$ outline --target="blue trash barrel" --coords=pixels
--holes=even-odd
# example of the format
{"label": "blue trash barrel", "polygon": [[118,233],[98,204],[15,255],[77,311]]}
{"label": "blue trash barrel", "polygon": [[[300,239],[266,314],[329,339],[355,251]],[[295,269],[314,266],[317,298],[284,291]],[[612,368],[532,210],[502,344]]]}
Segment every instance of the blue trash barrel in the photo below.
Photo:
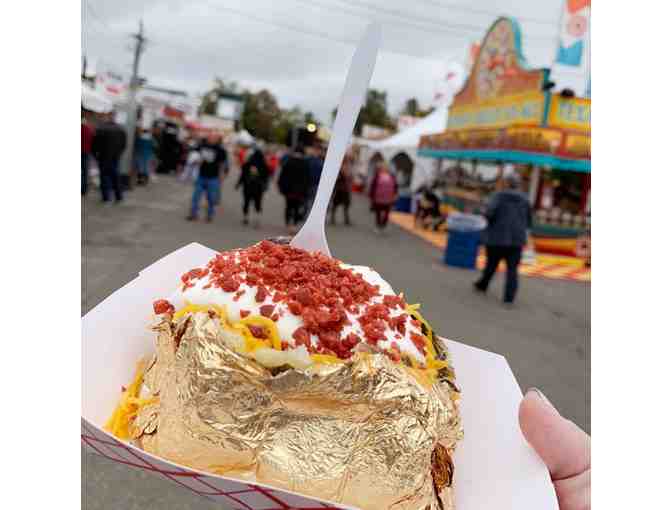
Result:
{"label": "blue trash barrel", "polygon": [[451,266],[471,269],[475,269],[479,246],[481,241],[481,231],[486,227],[486,220],[481,216],[469,214],[454,213],[449,216],[447,221],[448,229],[448,240],[444,256],[444,263]]}
{"label": "blue trash barrel", "polygon": [[411,209],[412,196],[402,196],[404,195],[398,197],[396,202],[394,206],[394,210],[399,212],[410,213]]}

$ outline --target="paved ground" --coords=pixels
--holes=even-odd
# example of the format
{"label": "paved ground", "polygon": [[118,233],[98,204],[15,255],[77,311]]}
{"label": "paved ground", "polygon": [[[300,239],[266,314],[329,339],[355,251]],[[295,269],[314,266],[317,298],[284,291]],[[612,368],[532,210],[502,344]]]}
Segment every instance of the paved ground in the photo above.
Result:
{"label": "paved ground", "polygon": [[[440,263],[440,250],[392,225],[384,236],[375,235],[365,201],[357,199],[353,207],[354,227],[335,226],[328,229],[328,236],[333,255],[346,261],[374,266],[397,290],[404,290],[410,302],[421,301],[425,316],[442,336],[506,355],[523,389],[532,386],[540,387],[561,412],[589,431],[590,425],[590,286],[583,283],[522,278],[518,302],[514,309],[504,309],[498,301],[502,291],[500,274],[486,297],[471,292],[471,282],[477,277],[474,272],[446,267]],[[267,195],[264,225],[257,231],[240,224],[240,196],[232,190],[232,177],[225,183],[221,206],[214,224],[184,222],[191,188],[167,176],[147,187],[133,190],[124,205],[103,207],[97,194],[90,194],[82,203],[82,314],[86,312],[156,259],[189,242],[196,241],[215,249],[227,249],[251,244],[262,238],[284,234],[281,199],[274,190]],[[162,479],[117,465],[93,455],[82,453],[82,502],[85,509],[141,509],[222,508],[200,500]]]}

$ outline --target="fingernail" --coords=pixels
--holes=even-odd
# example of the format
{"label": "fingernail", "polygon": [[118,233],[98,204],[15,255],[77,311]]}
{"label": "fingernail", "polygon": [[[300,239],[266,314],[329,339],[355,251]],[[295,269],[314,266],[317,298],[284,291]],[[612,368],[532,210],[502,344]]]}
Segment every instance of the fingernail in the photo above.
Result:
{"label": "fingernail", "polygon": [[551,407],[551,408],[557,412],[557,410],[553,404],[550,401],[543,393],[541,390],[535,387],[530,387],[532,388],[528,389],[527,393],[533,392],[537,394],[541,399],[544,403]]}

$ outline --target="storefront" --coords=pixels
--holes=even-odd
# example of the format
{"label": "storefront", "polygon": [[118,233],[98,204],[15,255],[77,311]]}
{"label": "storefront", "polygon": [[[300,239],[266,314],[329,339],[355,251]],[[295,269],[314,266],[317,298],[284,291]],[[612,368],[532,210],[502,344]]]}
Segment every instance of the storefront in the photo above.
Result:
{"label": "storefront", "polygon": [[[491,27],[483,41],[469,77],[463,88],[455,97],[449,111],[447,130],[439,134],[422,136],[418,155],[440,159],[447,175],[444,202],[456,209],[476,209],[482,205],[487,195],[497,188],[504,171],[515,171],[520,174],[535,211],[533,233],[536,247],[540,251],[574,255],[576,250],[576,239],[590,227],[590,99],[565,96],[549,92],[548,69],[529,69],[521,53],[521,34],[517,21],[501,17]],[[477,172],[480,166],[495,168],[490,178]]]}

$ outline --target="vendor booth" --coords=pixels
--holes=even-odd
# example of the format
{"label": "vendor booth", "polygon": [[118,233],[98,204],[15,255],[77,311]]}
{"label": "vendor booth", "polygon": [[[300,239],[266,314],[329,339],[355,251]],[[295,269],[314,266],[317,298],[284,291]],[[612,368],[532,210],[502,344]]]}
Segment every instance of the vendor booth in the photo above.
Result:
{"label": "vendor booth", "polygon": [[[461,91],[455,95],[447,117],[447,129],[441,133],[422,136],[418,155],[439,160],[443,173],[449,173],[443,199],[453,209],[472,211],[482,206],[488,194],[495,190],[505,171],[519,171],[535,211],[533,233],[536,250],[575,256],[577,241],[590,227],[590,178],[591,164],[590,99],[552,93],[548,78],[549,69],[529,69],[522,55],[520,30],[516,20],[500,17],[490,28],[481,45],[470,75]],[[476,171],[480,165],[494,169],[493,179],[484,178]]]}
{"label": "vendor booth", "polygon": [[359,155],[359,172],[365,176],[368,182],[372,176],[377,161],[383,160],[387,162],[397,178],[400,192],[400,199],[397,205],[397,210],[410,211],[410,194],[428,181],[434,173],[437,165],[435,159],[418,156],[418,148],[421,137],[428,134],[439,133],[445,130],[448,114],[448,108],[447,103],[439,106],[430,114],[406,129],[388,138],[375,141],[361,139],[357,142],[360,146]]}

